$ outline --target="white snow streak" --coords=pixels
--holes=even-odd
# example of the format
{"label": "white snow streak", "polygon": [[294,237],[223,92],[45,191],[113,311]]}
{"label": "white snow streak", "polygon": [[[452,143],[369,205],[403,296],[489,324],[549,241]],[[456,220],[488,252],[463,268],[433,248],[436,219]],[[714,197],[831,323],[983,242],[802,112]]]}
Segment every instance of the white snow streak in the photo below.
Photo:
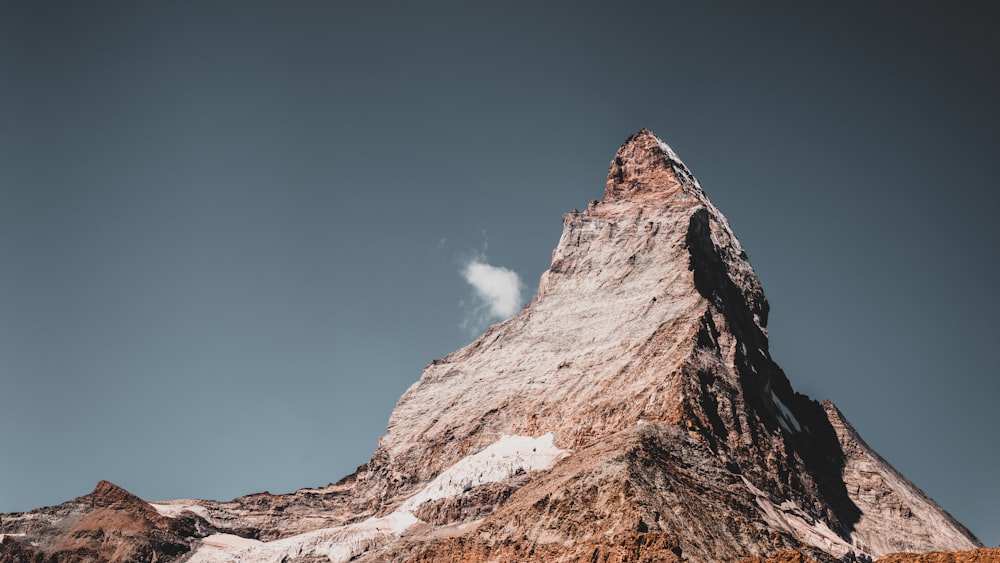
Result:
{"label": "white snow streak", "polygon": [[218,549],[241,548],[245,548],[263,544],[263,542],[230,534],[218,533],[209,536],[203,539],[203,545]]}
{"label": "white snow streak", "polygon": [[214,525],[218,525],[211,516],[208,510],[203,506],[191,504],[183,504],[149,503],[160,515],[166,516],[172,518],[176,518],[184,511],[190,511],[203,518],[208,522]]}
{"label": "white snow streak", "polygon": [[780,411],[779,422],[787,431],[792,432],[792,430],[787,426],[786,422],[794,426],[796,432],[800,432],[802,427],[790,410],[777,396],[772,390],[770,393],[773,401]]}
{"label": "white snow streak", "polygon": [[425,501],[456,496],[478,485],[503,481],[521,471],[534,471],[547,469],[569,452],[554,447],[552,432],[537,438],[522,436],[504,436],[481,452],[465,458],[440,474],[418,493],[406,501],[402,506],[403,510],[412,511]]}

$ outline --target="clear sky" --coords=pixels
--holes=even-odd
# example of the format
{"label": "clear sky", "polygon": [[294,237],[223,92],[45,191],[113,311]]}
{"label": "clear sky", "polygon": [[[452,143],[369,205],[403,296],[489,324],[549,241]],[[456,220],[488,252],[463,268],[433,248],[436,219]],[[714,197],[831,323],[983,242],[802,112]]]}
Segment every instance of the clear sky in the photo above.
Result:
{"label": "clear sky", "polygon": [[771,302],[772,353],[799,392],[835,401],[873,447],[990,545],[1000,542],[998,317],[1000,104],[1000,41],[991,2],[570,2],[559,4],[532,2],[5,2],[0,6],[0,513],[54,504],[88,492],[99,479],[109,479],[150,500],[190,497],[224,499],[261,490],[285,492],[338,480],[370,457],[396,400],[429,362],[469,342],[488,314],[509,310],[510,294],[496,293],[493,311],[478,301],[469,280],[505,268],[521,276],[529,299],[561,233],[561,214],[601,198],[608,163],[618,145],[640,127],[649,127],[677,150],[740,236]]}

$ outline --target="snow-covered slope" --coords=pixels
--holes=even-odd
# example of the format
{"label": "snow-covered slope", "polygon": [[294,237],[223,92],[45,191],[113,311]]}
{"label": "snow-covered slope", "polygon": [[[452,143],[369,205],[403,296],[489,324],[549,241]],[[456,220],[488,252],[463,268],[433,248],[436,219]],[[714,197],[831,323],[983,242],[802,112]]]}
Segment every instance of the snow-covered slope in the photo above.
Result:
{"label": "snow-covered slope", "polygon": [[554,447],[552,432],[536,438],[521,436],[504,436],[483,450],[461,460],[440,474],[390,514],[342,526],[325,528],[267,543],[250,540],[223,533],[215,534],[204,538],[189,560],[189,563],[222,563],[231,561],[260,562],[279,562],[303,555],[322,555],[334,563],[344,563],[367,551],[375,549],[394,540],[421,520],[414,513],[424,502],[458,496],[478,486],[501,482],[523,473],[547,470],[557,461],[571,452]]}

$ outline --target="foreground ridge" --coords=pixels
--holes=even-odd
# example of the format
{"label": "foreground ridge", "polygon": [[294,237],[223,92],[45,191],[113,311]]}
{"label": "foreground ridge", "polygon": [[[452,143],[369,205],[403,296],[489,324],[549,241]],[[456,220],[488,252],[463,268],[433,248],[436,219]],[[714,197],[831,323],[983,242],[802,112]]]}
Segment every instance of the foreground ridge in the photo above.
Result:
{"label": "foreground ridge", "polygon": [[105,508],[82,497],[56,507],[2,517],[0,561],[197,561],[738,561],[748,558],[788,561],[871,561],[891,553],[971,550],[982,546],[975,537],[871,449],[834,406],[797,394],[770,355],[767,337],[768,303],[746,255],[727,222],[672,148],[644,128],[620,146],[609,168],[604,199],[563,217],[564,230],[534,300],[515,316],[493,326],[469,345],[430,364],[399,401],[371,460],[338,483],[285,495],[255,494],[225,502],[182,500],[160,503],[124,502],[98,525],[77,526]]}

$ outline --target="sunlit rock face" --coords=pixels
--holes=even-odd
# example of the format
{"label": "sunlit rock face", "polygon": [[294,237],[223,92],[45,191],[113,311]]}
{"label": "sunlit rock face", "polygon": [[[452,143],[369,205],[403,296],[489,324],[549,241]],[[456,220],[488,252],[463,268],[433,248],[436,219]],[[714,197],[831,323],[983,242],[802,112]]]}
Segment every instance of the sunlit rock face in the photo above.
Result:
{"label": "sunlit rock face", "polygon": [[[336,484],[286,495],[256,494],[226,502],[184,500],[151,505],[156,519],[188,522],[175,552],[157,552],[157,560],[216,561],[735,561],[748,557],[779,560],[869,560],[889,553],[967,550],[981,546],[970,533],[870,449],[831,403],[821,404],[795,392],[768,352],[768,305],[753,269],[727,222],[674,151],[646,129],[629,138],[611,161],[604,200],[563,217],[564,230],[534,300],[516,315],[496,325],[466,347],[430,364],[393,410],[386,433],[370,461]],[[32,513],[4,516],[4,532],[20,533],[3,542],[0,554],[33,549],[45,561],[62,527],[32,528]]]}

